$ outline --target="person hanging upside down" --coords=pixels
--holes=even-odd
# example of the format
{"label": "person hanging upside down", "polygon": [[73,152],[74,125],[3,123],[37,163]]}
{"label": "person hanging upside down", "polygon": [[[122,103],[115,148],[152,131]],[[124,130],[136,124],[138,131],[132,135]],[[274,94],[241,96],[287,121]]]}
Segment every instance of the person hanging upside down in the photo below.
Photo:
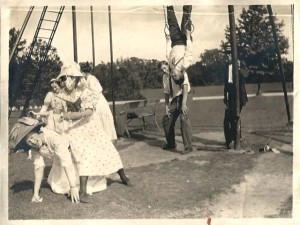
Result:
{"label": "person hanging upside down", "polygon": [[167,35],[166,38],[167,42],[166,55],[171,70],[171,74],[175,82],[175,83],[179,85],[183,83],[184,75],[187,69],[192,63],[192,43],[191,32],[192,26],[191,17],[192,5],[183,5],[183,14],[180,28],[175,14],[174,6],[167,6],[167,18],[169,29],[170,35]]}
{"label": "person hanging upside down", "polygon": [[[163,82],[165,98],[165,115],[163,118],[163,125],[167,143],[162,148],[166,150],[176,148],[174,127],[177,119],[180,115],[181,128],[181,132],[185,150],[180,154],[187,154],[193,150],[192,143],[192,132],[191,123],[189,119],[189,107],[192,100],[191,89],[188,77],[186,70],[191,63],[192,59],[191,42],[191,22],[190,18],[191,14],[192,6],[183,6],[183,16],[181,25],[181,29],[179,26],[175,14],[173,6],[167,6],[167,18],[170,32],[170,36],[166,36],[167,42],[167,57],[168,61],[163,61],[157,66],[164,73],[163,78]],[[170,105],[169,103],[170,95],[172,98]]]}

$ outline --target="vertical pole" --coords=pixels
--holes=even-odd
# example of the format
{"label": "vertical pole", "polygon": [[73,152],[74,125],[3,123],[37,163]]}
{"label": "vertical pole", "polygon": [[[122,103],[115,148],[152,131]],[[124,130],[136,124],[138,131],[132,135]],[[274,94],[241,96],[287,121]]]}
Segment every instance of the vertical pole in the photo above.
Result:
{"label": "vertical pole", "polygon": [[21,39],[25,29],[27,25],[31,15],[34,8],[34,6],[31,6],[27,14],[23,24],[21,28],[21,29],[16,41],[15,42],[12,50],[9,57],[9,62],[10,62],[20,41],[20,39]]}
{"label": "vertical pole", "polygon": [[109,26],[110,42],[110,47],[111,63],[111,88],[112,94],[113,110],[113,115],[114,123],[115,127],[117,127],[116,120],[115,103],[114,94],[114,80],[113,63],[113,53],[112,36],[112,32],[111,15],[111,7],[109,6],[108,5],[109,22]]}
{"label": "vertical pole", "polygon": [[272,27],[272,31],[275,45],[275,49],[276,51],[279,68],[279,70],[282,80],[282,85],[284,93],[284,97],[286,106],[287,115],[288,119],[288,123],[292,122],[291,121],[291,117],[290,112],[288,99],[287,94],[285,77],[284,73],[283,68],[281,57],[278,40],[276,30],[273,14],[272,10],[271,5],[267,5],[267,7],[269,15],[270,22]]}
{"label": "vertical pole", "polygon": [[74,60],[77,64],[78,63],[78,59],[77,46],[77,38],[76,23],[76,10],[75,6],[72,6],[72,13],[73,29],[73,38],[74,54]]}
{"label": "vertical pole", "polygon": [[292,47],[293,55],[293,64],[294,62],[294,45],[295,47],[294,42],[294,4],[292,4],[291,7],[291,15],[292,19],[291,17],[292,27],[292,39],[293,49]]}
{"label": "vertical pole", "polygon": [[235,133],[234,148],[239,150],[240,148],[240,129],[239,125],[240,115],[240,106],[239,85],[239,78],[238,67],[237,48],[237,42],[235,25],[234,10],[234,6],[232,5],[228,5],[229,18],[230,30],[231,51],[232,58],[233,74],[233,82],[235,89],[235,118],[236,118],[235,123]]}
{"label": "vertical pole", "polygon": [[[9,63],[10,63],[15,53],[17,47],[21,39],[25,29],[27,25],[31,15],[34,8],[35,7],[31,6],[27,14],[16,41],[15,42],[12,50],[9,56]],[[10,99],[9,104],[10,108],[8,116],[10,118],[12,110],[11,112],[11,110],[15,103],[18,95],[19,91],[15,91],[16,89],[18,90],[18,88],[22,79],[22,75],[18,75],[20,76],[15,77],[15,81],[12,87],[8,88],[11,90],[14,92],[16,92],[11,96],[9,96]],[[11,94],[11,91],[9,91],[9,94]],[[12,74],[8,74],[11,76],[12,76]]]}
{"label": "vertical pole", "polygon": [[95,52],[94,37],[94,30],[93,15],[93,6],[90,6],[91,14],[91,24],[92,40],[92,47],[93,63],[93,74],[95,74]]}

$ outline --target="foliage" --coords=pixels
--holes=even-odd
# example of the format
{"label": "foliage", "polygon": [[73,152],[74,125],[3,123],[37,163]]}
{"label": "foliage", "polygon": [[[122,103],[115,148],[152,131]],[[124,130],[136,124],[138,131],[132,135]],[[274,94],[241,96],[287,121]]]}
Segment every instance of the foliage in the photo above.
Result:
{"label": "foliage", "polygon": [[[238,52],[239,58],[242,58],[246,63],[249,69],[249,76],[255,78],[262,76],[269,75],[273,76],[275,73],[277,65],[277,57],[275,51],[275,45],[269,18],[266,7],[262,5],[252,5],[246,10],[244,7],[236,26],[237,36]],[[286,54],[289,47],[288,40],[282,33],[282,29],[284,25],[283,21],[279,22],[275,15],[274,17],[275,25],[279,42],[280,54]],[[226,41],[222,41],[221,47],[226,51],[226,47],[230,45],[229,27],[226,27],[225,34]]]}
{"label": "foliage", "polygon": [[[30,46],[26,46],[26,40],[20,40],[15,52],[9,66],[9,106],[15,105],[17,106],[24,105],[25,100],[30,92],[28,91],[34,90],[33,95],[31,102],[32,104],[39,105],[43,104],[43,101],[46,94],[50,89],[49,83],[50,79],[57,77],[61,67],[62,63],[57,53],[57,49],[51,46],[48,52],[46,59],[44,61],[43,58],[47,51],[46,47],[47,45],[46,41],[39,39],[34,46],[32,50],[32,53],[29,57],[30,50]],[[11,52],[14,44],[20,32],[13,28],[9,30],[9,47]],[[35,87],[33,86],[35,78],[35,75],[38,73],[39,78]]]}
{"label": "foliage", "polygon": [[223,84],[224,70],[223,72],[224,66],[224,64],[226,57],[222,51],[223,50],[217,49],[213,49],[209,50],[205,50],[205,52],[200,55],[200,61],[195,63],[195,64],[190,66],[187,71],[188,75],[189,75],[190,81],[193,86],[212,85],[218,85]]}
{"label": "foliage", "polygon": [[[142,59],[135,57],[124,59],[118,59],[113,65],[113,78],[114,96],[115,100],[120,100],[139,99],[143,98],[140,93],[140,90],[144,88],[155,88],[162,87],[162,77],[158,71],[157,66],[159,61],[155,60],[148,60]],[[112,85],[111,80],[111,64],[102,62],[95,67],[95,75],[99,80],[103,88],[103,92],[107,100],[112,100],[112,93],[111,89]]]}
{"label": "foliage", "polygon": [[[43,104],[44,98],[49,90],[50,92],[50,87],[49,83],[52,78],[56,78],[59,74],[62,63],[57,53],[57,49],[54,47],[50,47],[45,60],[43,58],[46,53],[47,42],[39,39],[34,47],[32,52],[30,61],[29,62],[31,67],[39,68],[40,70],[38,83],[37,83],[33,93],[33,97],[32,101],[39,105]],[[29,72],[27,78],[32,80],[35,75]]]}
{"label": "foliage", "polygon": [[[19,41],[18,45],[15,50],[14,54],[9,64],[9,104],[11,107],[11,104],[16,97],[15,93],[16,93],[15,88],[19,83],[18,75],[22,73],[22,66],[21,66],[24,62],[25,59],[24,54],[25,49],[26,41],[25,39]],[[20,31],[15,29],[16,28],[13,28],[9,30],[9,54],[11,54],[12,50],[17,39],[20,34]]]}

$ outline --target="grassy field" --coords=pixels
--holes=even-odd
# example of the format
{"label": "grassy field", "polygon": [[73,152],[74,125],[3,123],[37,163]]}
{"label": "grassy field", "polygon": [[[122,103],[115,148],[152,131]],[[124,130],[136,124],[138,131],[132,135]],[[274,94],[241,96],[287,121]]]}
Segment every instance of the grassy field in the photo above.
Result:
{"label": "grassy field", "polygon": [[[8,195],[9,205],[9,219],[13,220],[18,219],[106,219],[181,218],[206,218],[211,215],[218,215],[213,209],[219,205],[219,197],[223,195],[234,195],[237,191],[231,188],[245,181],[245,175],[250,173],[260,174],[261,178],[266,180],[264,186],[273,185],[273,187],[283,185],[289,188],[286,201],[276,214],[269,214],[264,216],[273,218],[284,217],[291,217],[292,207],[292,197],[289,193],[293,183],[290,178],[292,172],[293,158],[291,154],[283,154],[275,156],[271,154],[260,155],[257,150],[270,140],[274,146],[291,145],[293,138],[292,127],[288,127],[284,101],[282,96],[269,97],[264,96],[250,97],[247,106],[243,109],[242,116],[243,141],[241,147],[254,150],[254,154],[231,154],[227,152],[220,152],[204,151],[198,156],[188,157],[184,159],[170,161],[132,168],[125,168],[130,177],[134,177],[135,185],[132,189],[125,187],[113,177],[107,190],[93,196],[94,204],[83,204],[75,205],[66,200],[66,196],[54,194],[44,179],[41,192],[44,199],[43,203],[37,204],[30,203],[33,185],[33,166],[31,161],[26,159],[27,155],[22,153],[9,155],[9,191]],[[222,100],[199,100],[193,102],[191,109],[191,119],[194,133],[201,133],[202,137],[198,141],[208,145],[213,142],[204,134],[211,132],[222,132],[222,127],[224,111]],[[149,130],[145,132],[135,130],[139,123],[133,124],[132,138],[125,142],[126,145],[117,145],[117,149],[121,152],[127,145],[134,147],[139,142],[147,143],[154,150],[158,149],[164,135],[162,131],[158,133],[150,120]],[[222,87],[209,87],[211,93],[218,95],[222,91]],[[267,91],[277,91],[281,88],[279,84],[263,89]],[[275,184],[277,177],[290,177],[281,184]],[[161,103],[158,117],[161,118],[163,111],[163,104]],[[50,169],[51,162],[47,160],[46,176]],[[200,87],[194,91],[199,96],[202,91]],[[289,97],[291,112],[293,107],[292,97]],[[272,186],[266,192],[274,195]],[[175,134],[180,135],[179,124]],[[117,113],[121,110],[121,106],[117,105]],[[154,97],[159,91],[152,91]],[[270,198],[276,198],[271,195]]]}

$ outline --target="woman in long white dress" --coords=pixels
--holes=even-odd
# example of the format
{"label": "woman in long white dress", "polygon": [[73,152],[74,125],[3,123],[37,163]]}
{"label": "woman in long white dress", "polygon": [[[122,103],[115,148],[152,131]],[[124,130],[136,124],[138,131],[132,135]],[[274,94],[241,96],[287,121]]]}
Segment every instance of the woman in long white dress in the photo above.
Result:
{"label": "woman in long white dress", "polygon": [[[69,138],[65,131],[67,131],[69,126],[68,121],[62,120],[63,116],[67,113],[67,106],[65,101],[57,96],[61,90],[61,89],[57,79],[51,79],[50,83],[52,91],[48,92],[44,100],[44,103],[39,113],[35,113],[35,115],[40,116],[44,119],[47,125],[46,128],[54,131],[60,134],[62,139],[69,139]],[[70,190],[70,186],[65,172],[59,161],[55,158],[53,158],[53,162],[47,181],[51,187],[53,192],[59,194],[67,194]],[[106,189],[106,180],[99,176],[98,177],[94,177],[88,181],[87,186],[87,193],[90,194],[101,191]],[[76,182],[79,186],[79,176],[77,166],[75,162],[73,162],[74,164],[77,179]],[[35,155],[33,155],[33,160],[35,160]]]}
{"label": "woman in long white dress", "polygon": [[94,114],[96,110],[98,99],[96,95],[86,87],[86,82],[77,63],[73,63],[63,67],[58,78],[64,88],[58,95],[58,96],[66,101],[68,113],[63,117],[68,121],[73,123],[67,134],[70,139],[72,153],[77,163],[80,179],[80,200],[83,201],[90,202],[89,197],[87,194],[87,182],[90,176],[105,176],[117,172],[119,175],[123,184],[130,186],[132,185],[128,177],[125,176],[122,162],[120,156],[112,142],[110,137],[106,133]]}
{"label": "woman in long white dress", "polygon": [[101,124],[103,130],[107,133],[111,140],[116,140],[117,138],[116,130],[115,129],[113,117],[108,103],[102,92],[104,90],[103,89],[99,81],[95,76],[91,74],[91,70],[92,68],[88,62],[84,63],[80,63],[80,67],[83,74],[86,80],[87,88],[90,90],[97,96],[98,100],[96,107],[95,114],[95,120]]}

